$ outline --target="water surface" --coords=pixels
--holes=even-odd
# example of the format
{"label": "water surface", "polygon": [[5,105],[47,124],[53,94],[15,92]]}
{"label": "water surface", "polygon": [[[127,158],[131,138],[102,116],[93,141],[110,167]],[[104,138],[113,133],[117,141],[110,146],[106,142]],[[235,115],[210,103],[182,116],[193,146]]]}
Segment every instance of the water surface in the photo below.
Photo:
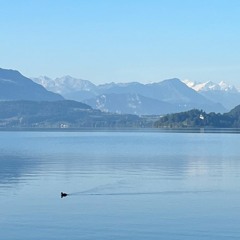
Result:
{"label": "water surface", "polygon": [[[0,132],[0,222],[1,226],[0,239],[32,239],[107,239],[139,239],[240,239],[239,223],[240,219],[240,142],[238,134],[144,132],[12,132]],[[70,194],[65,198],[60,198],[61,190]]]}

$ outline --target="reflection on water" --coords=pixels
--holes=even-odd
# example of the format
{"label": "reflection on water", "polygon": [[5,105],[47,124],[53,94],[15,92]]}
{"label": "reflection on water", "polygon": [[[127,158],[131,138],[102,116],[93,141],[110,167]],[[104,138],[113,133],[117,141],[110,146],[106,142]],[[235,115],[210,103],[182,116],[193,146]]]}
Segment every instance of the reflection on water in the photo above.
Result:
{"label": "reflection on water", "polygon": [[26,176],[26,181],[29,181],[31,176],[35,177],[34,176],[34,172],[38,167],[39,163],[35,160],[32,158],[14,155],[1,155],[0,158],[0,184],[1,188],[8,187],[14,187],[19,181],[24,182],[24,177],[22,176]]}
{"label": "reflection on water", "polygon": [[[240,218],[239,213],[240,181],[240,160],[239,135],[231,134],[212,134],[148,132],[75,132],[68,133],[20,132],[2,132],[0,138],[0,203],[3,207],[0,211],[0,222],[1,226],[0,239],[67,239],[114,239],[239,239],[240,233],[238,226]],[[66,198],[61,199],[59,194],[63,191],[69,194]]]}

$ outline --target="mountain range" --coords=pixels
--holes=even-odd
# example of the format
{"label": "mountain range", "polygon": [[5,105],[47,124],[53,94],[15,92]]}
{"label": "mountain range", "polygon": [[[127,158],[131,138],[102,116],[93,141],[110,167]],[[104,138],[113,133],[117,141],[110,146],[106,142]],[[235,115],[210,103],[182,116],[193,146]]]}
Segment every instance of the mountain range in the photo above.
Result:
{"label": "mountain range", "polygon": [[19,72],[14,70],[0,69],[0,101],[13,101],[18,100],[41,101],[57,101],[65,99],[73,100],[85,103],[89,105],[94,109],[98,109],[104,112],[108,112],[125,114],[148,115],[161,115],[186,111],[192,109],[200,109],[209,112],[218,112],[222,113],[228,111],[240,103],[240,93],[234,86],[230,86],[223,82],[216,84],[211,82],[203,83],[196,83],[189,81],[182,81],[176,78],[170,79],[155,83],[143,84],[138,82],[122,83],[111,83],[96,85],[87,80],[77,79],[70,76],[66,76],[61,78],[51,79],[47,77],[43,77],[30,79],[24,76]]}
{"label": "mountain range", "polygon": [[142,84],[138,82],[122,83],[111,83],[96,85],[87,80],[77,79],[70,76],[59,78],[54,80],[47,77],[33,78],[32,80],[42,85],[47,89],[60,94],[65,98],[86,103],[93,107],[106,112],[127,113],[141,115],[162,115],[162,114],[178,112],[189,110],[195,108],[202,109],[208,112],[214,111],[219,112],[223,112],[227,110],[223,105],[218,102],[204,96],[188,86],[177,78],[165,80],[157,83]]}

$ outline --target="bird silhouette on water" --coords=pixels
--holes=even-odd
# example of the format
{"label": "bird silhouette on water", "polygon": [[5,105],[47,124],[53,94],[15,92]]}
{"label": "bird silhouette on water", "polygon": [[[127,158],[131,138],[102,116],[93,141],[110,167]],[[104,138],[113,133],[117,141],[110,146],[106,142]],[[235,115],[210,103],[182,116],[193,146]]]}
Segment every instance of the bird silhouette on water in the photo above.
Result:
{"label": "bird silhouette on water", "polygon": [[65,197],[69,194],[63,192],[61,192],[61,198]]}

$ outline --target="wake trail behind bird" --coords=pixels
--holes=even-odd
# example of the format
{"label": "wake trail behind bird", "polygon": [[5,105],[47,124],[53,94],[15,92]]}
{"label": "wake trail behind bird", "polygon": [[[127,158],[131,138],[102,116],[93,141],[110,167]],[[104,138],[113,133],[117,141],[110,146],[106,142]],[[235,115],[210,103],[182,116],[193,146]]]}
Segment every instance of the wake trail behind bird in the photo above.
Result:
{"label": "wake trail behind bird", "polygon": [[89,195],[94,194],[108,190],[117,189],[115,188],[119,187],[119,185],[120,182],[118,182],[114,184],[113,183],[111,184],[106,184],[97,186],[86,190],[77,192],[69,193],[69,195]]}
{"label": "wake trail behind bird", "polygon": [[104,193],[90,192],[84,191],[82,192],[71,193],[68,195],[77,196],[133,196],[150,195],[158,195],[175,194],[196,194],[209,192],[209,193],[214,191],[168,191],[144,192],[110,192]]}
{"label": "wake trail behind bird", "polygon": [[[68,193],[68,195],[73,196],[131,196],[152,195],[156,195],[177,194],[194,194],[205,193],[209,192],[209,193],[218,191],[217,189],[209,190],[194,190],[184,191],[178,190],[148,191],[131,191],[133,188],[129,191],[126,191],[126,183],[123,181],[116,181],[118,182],[100,185],[92,188],[77,192]],[[122,191],[120,190],[122,187]]]}

